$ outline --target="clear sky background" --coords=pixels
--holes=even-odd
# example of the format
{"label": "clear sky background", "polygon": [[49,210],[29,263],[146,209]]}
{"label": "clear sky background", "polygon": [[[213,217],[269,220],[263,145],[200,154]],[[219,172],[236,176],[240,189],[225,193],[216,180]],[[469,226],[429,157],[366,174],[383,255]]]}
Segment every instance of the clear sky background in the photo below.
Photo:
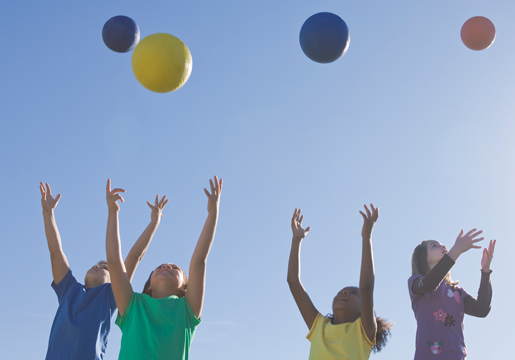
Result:
{"label": "clear sky background", "polygon": [[[150,271],[163,262],[174,262],[186,269],[207,214],[203,189],[214,174],[224,178],[218,231],[208,261],[205,306],[191,349],[191,359],[307,359],[309,352],[308,332],[287,285],[286,276],[291,240],[290,220],[295,206],[303,209],[306,225],[312,228],[302,247],[302,281],[320,313],[330,313],[333,296],[344,286],[358,284],[361,252],[362,204],[373,202],[381,209],[373,240],[376,271],[375,312],[397,323],[387,347],[372,359],[413,359],[416,327],[407,289],[412,251],[423,239],[438,239],[450,249],[461,229],[482,228],[486,239],[498,239],[492,277],[494,293],[491,312],[486,319],[465,318],[465,338],[470,359],[503,359],[511,353],[513,235],[515,183],[515,66],[515,2],[509,0],[407,1],[186,1],[0,1],[1,181],[4,205],[0,207],[3,287],[0,300],[2,359],[44,359],[50,330],[57,306],[40,204],[39,181],[48,182],[62,198],[55,212],[65,251],[74,274],[81,282],[87,269],[105,256],[106,205],[105,186],[107,178],[127,191],[119,216],[124,257],[151,219],[146,201],[165,194],[170,198],[160,226],[132,284],[140,292]],[[139,25],[142,38],[157,32],[169,32],[184,41],[193,55],[193,70],[189,81],[175,93],[157,94],[142,87],[131,73],[131,53],[119,54],[107,49],[101,38],[102,25],[113,15],[129,15]],[[301,26],[310,15],[323,11],[335,12],[345,20],[352,36],[349,51],[332,64],[317,64],[303,55],[298,38]],[[497,37],[491,48],[476,53],[461,43],[460,28],[470,16],[487,16],[496,25]],[[451,275],[474,296],[479,286],[481,251],[471,250],[460,257]],[[122,333],[113,325],[106,358],[117,359]]]}

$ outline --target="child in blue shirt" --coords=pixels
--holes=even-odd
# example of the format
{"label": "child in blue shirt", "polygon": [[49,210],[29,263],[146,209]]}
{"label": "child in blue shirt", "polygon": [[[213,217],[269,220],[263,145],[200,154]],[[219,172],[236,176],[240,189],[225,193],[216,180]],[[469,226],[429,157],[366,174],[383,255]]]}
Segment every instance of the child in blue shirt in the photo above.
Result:
{"label": "child in blue shirt", "polygon": [[[40,188],[46,237],[51,257],[53,279],[52,286],[58,296],[59,306],[52,326],[46,359],[100,360],[104,358],[112,318],[115,314],[116,306],[111,286],[107,262],[101,261],[87,271],[83,285],[78,282],[73,275],[61,245],[61,240],[54,216],[54,210],[61,198],[60,194],[53,198],[49,184],[40,183]],[[131,280],[137,266],[146,251],[153,236],[159,225],[163,209],[168,201],[165,196],[160,200],[157,195],[154,206],[147,202],[152,211],[150,223],[130,251],[125,261],[128,276]]]}

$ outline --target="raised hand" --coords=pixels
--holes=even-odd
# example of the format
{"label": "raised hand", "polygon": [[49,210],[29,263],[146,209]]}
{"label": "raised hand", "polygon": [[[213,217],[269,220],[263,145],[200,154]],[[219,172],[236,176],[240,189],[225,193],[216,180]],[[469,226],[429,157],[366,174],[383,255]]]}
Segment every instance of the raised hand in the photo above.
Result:
{"label": "raised hand", "polygon": [[379,210],[378,208],[374,208],[373,204],[370,204],[372,211],[371,213],[370,211],[366,205],[364,205],[364,207],[366,211],[366,215],[361,211],[359,211],[362,216],[364,220],[364,223],[362,229],[362,237],[365,238],[370,238],[371,235],[374,227],[379,215]]}
{"label": "raised hand", "polygon": [[458,236],[454,245],[448,253],[451,258],[456,261],[459,256],[463,253],[467,251],[472,248],[479,249],[482,247],[474,244],[485,239],[483,238],[485,237],[477,238],[483,231],[477,231],[477,229],[472,229],[464,235],[463,229]]}
{"label": "raised hand", "polygon": [[219,208],[219,203],[220,197],[222,190],[223,179],[218,180],[217,176],[214,176],[214,184],[212,179],[210,179],[210,183],[211,193],[205,188],[204,189],[206,196],[207,194],[208,200],[208,206],[207,208],[209,213],[217,213]]}
{"label": "raised hand", "polygon": [[301,215],[301,209],[296,208],[293,215],[291,222],[291,225],[294,239],[302,240],[309,232],[310,230],[310,226],[305,229],[302,227],[303,215]]}
{"label": "raised hand", "polygon": [[57,205],[62,194],[58,194],[55,198],[55,200],[52,196],[51,189],[48,183],[46,183],[46,188],[45,190],[45,186],[41,181],[40,184],[40,191],[42,196],[41,201],[43,209],[43,211],[50,211],[54,209]]}
{"label": "raised hand", "polygon": [[490,265],[493,258],[494,251],[496,242],[496,240],[490,240],[488,248],[489,249],[485,248],[483,250],[483,254],[481,262],[482,270],[484,272],[489,272],[490,270]]}
{"label": "raised hand", "polygon": [[168,199],[166,199],[166,194],[159,202],[159,195],[156,195],[155,201],[155,205],[154,206],[152,205],[147,201],[148,206],[152,209],[151,216],[151,220],[155,222],[159,222],[161,217],[163,216],[162,211],[167,203],[168,203]]}
{"label": "raised hand", "polygon": [[119,194],[117,193],[121,192],[125,192],[125,190],[118,188],[111,190],[111,183],[110,179],[108,179],[106,189],[106,198],[109,210],[111,211],[115,211],[115,212],[119,211],[119,204],[117,203],[117,199],[124,203],[124,201],[123,197]]}

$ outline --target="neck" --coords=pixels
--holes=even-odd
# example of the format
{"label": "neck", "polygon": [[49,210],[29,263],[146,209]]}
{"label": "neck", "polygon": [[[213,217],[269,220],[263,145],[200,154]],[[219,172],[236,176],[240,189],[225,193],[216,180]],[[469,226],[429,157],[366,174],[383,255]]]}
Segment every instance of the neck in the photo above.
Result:
{"label": "neck", "polygon": [[96,280],[91,281],[85,280],[84,288],[91,288],[96,287],[100,285],[104,284],[104,282],[94,281]]}
{"label": "neck", "polygon": [[356,321],[359,317],[359,315],[346,313],[340,312],[335,312],[333,315],[333,325],[335,325],[345,323],[350,323]]}
{"label": "neck", "polygon": [[184,296],[184,291],[181,289],[152,289],[152,297],[157,299],[164,298],[174,295],[180,297]]}

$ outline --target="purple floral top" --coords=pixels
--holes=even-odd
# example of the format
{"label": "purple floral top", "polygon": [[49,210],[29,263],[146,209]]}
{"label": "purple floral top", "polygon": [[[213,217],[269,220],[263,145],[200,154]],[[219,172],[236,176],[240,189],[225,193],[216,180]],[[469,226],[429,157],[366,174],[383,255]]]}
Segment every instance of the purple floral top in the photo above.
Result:
{"label": "purple floral top", "polygon": [[433,359],[446,360],[464,360],[467,354],[464,339],[463,330],[465,310],[465,297],[470,296],[464,289],[458,286],[450,286],[443,280],[435,291],[424,293],[420,295],[413,293],[413,282],[422,275],[414,275],[408,279],[408,284],[412,306],[417,322],[416,345],[415,360]]}

